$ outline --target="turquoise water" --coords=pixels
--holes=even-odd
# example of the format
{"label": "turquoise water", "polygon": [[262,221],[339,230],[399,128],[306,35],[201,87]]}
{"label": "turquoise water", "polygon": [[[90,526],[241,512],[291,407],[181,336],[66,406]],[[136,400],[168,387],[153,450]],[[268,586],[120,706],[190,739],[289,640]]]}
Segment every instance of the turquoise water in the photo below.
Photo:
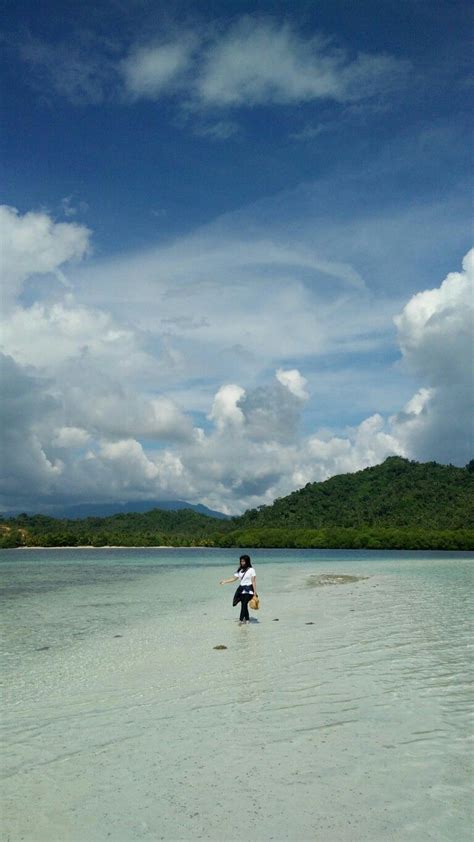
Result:
{"label": "turquoise water", "polygon": [[263,607],[248,627],[239,627],[231,604],[233,587],[217,585],[235,569],[238,554],[232,550],[8,550],[0,553],[3,605],[3,810],[5,839],[46,840],[241,839],[243,797],[248,834],[259,840],[468,840],[472,832],[470,727],[472,663],[472,559],[468,554],[329,551],[256,551],[252,553]]}

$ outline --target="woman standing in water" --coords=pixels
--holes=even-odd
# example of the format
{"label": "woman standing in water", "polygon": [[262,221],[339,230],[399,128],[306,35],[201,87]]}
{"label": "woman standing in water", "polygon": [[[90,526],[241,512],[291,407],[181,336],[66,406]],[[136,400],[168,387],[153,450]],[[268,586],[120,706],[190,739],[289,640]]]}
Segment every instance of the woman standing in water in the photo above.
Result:
{"label": "woman standing in water", "polygon": [[240,625],[245,624],[250,622],[248,604],[252,598],[257,593],[256,588],[256,573],[252,565],[249,555],[241,555],[239,561],[239,566],[232,578],[219,581],[221,585],[228,584],[240,580],[239,586],[235,593],[233,601],[234,606],[241,602],[240,621]]}

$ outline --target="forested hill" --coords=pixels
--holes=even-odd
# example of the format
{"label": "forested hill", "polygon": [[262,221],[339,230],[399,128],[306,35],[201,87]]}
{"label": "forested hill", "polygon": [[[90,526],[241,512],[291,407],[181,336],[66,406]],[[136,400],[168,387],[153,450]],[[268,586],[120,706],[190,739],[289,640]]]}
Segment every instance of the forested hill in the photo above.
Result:
{"label": "forested hill", "polygon": [[199,513],[190,509],[175,510],[164,510],[156,508],[144,513],[121,513],[106,517],[90,517],[78,519],[59,519],[40,514],[36,515],[23,514],[0,521],[0,546],[6,547],[22,545],[68,546],[91,545],[144,546],[166,544],[170,543],[188,545],[194,541],[199,543],[207,536],[225,530],[227,521]]}
{"label": "forested hill", "polygon": [[145,513],[123,513],[108,517],[90,517],[83,519],[57,519],[41,515],[21,515],[0,520],[0,547],[37,546],[155,546],[159,545],[229,547],[325,547],[415,549],[474,549],[474,461],[464,468],[428,463],[415,463],[399,457],[390,457],[383,464],[354,473],[335,476],[323,482],[312,483],[268,506],[246,512],[242,516],[224,520],[207,516],[191,510],[167,511],[156,508]]}
{"label": "forested hill", "polygon": [[435,462],[423,463],[412,462],[400,457],[390,457],[380,465],[349,474],[337,475],[323,482],[310,483],[300,490],[278,499],[271,505],[248,511],[238,519],[238,526],[248,528],[265,528],[269,527],[319,529],[327,527],[340,527],[357,528],[363,526],[410,528],[420,528],[433,530],[474,529],[474,466],[472,462],[465,468],[441,465]]}

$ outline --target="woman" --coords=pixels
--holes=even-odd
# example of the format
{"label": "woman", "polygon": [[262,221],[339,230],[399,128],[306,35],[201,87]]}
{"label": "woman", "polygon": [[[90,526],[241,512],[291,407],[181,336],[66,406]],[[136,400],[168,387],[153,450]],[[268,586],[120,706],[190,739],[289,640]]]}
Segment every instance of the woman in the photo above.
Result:
{"label": "woman", "polygon": [[240,621],[240,625],[250,623],[248,604],[252,598],[257,593],[256,588],[256,572],[252,566],[250,557],[247,555],[242,555],[239,560],[239,566],[232,578],[219,581],[221,585],[228,584],[240,580],[239,586],[235,593],[233,601],[234,606],[241,602]]}

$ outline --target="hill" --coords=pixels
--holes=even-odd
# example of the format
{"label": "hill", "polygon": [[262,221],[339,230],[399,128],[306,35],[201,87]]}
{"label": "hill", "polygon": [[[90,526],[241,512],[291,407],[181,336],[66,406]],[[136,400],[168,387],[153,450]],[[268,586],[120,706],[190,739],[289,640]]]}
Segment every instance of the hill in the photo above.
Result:
{"label": "hill", "polygon": [[226,529],[227,520],[210,517],[190,509],[172,510],[168,511],[156,508],[144,513],[121,513],[106,517],[89,517],[78,519],[59,519],[44,515],[32,515],[24,514],[0,521],[0,545],[5,547],[22,545],[43,546],[102,546],[106,545],[123,546],[189,545],[195,543],[205,543],[204,539],[208,536]]}
{"label": "hill", "polygon": [[103,518],[57,519],[43,515],[21,515],[0,521],[0,546],[102,546],[106,545],[141,546],[301,547],[474,550],[474,461],[464,468],[431,463],[417,463],[398,457],[390,457],[383,464],[354,473],[335,476],[323,482],[311,483],[270,505],[247,511],[242,516],[229,519],[218,519],[187,508],[176,511],[155,508],[147,512],[122,513]]}
{"label": "hill", "polygon": [[465,468],[441,465],[435,462],[418,463],[399,457],[389,457],[380,465],[349,474],[335,476],[323,482],[310,483],[301,489],[277,500],[271,505],[248,511],[238,519],[238,527],[266,528],[270,527],[319,529],[327,527],[344,527],[349,528],[372,527],[421,528],[433,530],[474,529],[474,474],[469,465]]}

